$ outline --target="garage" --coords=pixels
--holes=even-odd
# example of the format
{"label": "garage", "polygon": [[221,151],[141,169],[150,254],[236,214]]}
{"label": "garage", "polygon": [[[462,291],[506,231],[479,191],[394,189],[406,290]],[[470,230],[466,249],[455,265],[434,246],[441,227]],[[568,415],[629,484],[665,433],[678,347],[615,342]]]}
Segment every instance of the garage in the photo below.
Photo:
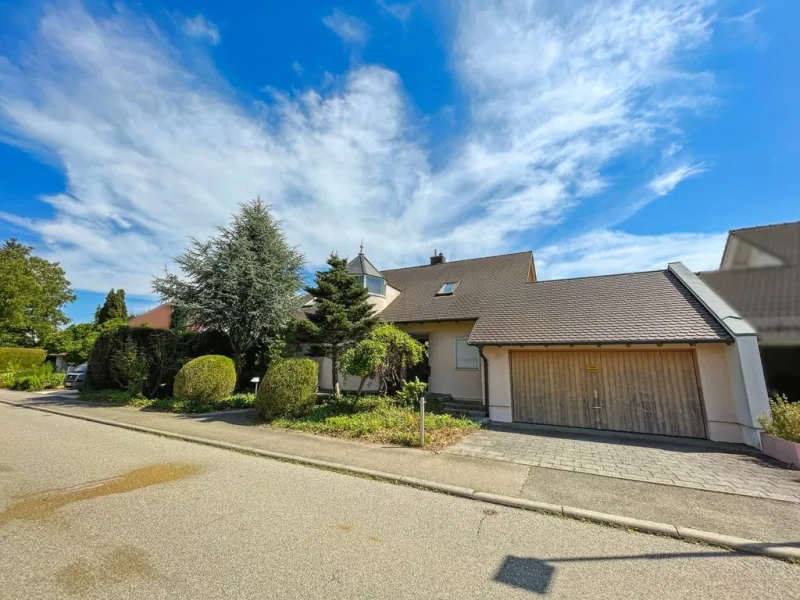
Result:
{"label": "garage", "polygon": [[513,420],[519,422],[699,438],[707,437],[694,349],[631,350],[566,350],[510,351],[510,361]]}

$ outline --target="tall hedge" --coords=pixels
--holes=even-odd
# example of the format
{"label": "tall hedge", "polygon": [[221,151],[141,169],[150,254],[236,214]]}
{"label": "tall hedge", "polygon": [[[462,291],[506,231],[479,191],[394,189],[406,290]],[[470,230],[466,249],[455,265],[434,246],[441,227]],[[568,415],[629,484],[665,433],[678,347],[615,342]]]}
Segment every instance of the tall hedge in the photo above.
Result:
{"label": "tall hedge", "polygon": [[0,348],[0,373],[7,372],[12,366],[22,370],[34,369],[38,367],[45,361],[46,353],[44,349],[36,348]]}
{"label": "tall hedge", "polygon": [[269,420],[279,416],[294,417],[302,417],[310,412],[316,400],[316,393],[318,385],[318,363],[308,358],[300,359],[291,358],[278,361],[270,366],[264,379],[259,386],[255,404],[257,418],[263,420]]}
{"label": "tall hedge", "polygon": [[236,384],[236,372],[233,360],[228,357],[217,355],[207,355],[193,359],[185,364],[178,373],[174,382],[174,395],[176,400],[189,403],[191,405],[200,405],[225,399],[233,392]]}
{"label": "tall hedge", "polygon": [[140,383],[130,380],[141,371],[145,372],[141,385],[142,393],[148,397],[172,396],[175,376],[186,362],[199,356],[214,354],[231,357],[232,351],[225,335],[214,332],[192,333],[140,327],[122,327],[100,334],[93,347],[89,359],[89,386],[94,389],[121,389]]}

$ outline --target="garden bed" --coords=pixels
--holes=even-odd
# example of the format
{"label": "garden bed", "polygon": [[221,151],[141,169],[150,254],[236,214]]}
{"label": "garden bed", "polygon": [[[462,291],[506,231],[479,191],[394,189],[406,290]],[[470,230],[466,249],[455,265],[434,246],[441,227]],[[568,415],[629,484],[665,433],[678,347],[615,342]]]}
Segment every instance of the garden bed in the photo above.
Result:
{"label": "garden bed", "polygon": [[[385,397],[364,397],[354,407],[351,401],[329,401],[315,406],[311,414],[305,417],[293,418],[282,417],[274,419],[268,426],[275,428],[301,431],[315,434],[354,439],[377,443],[396,444],[406,446],[419,446],[419,412],[414,408],[397,406]],[[464,437],[478,430],[479,426],[473,421],[443,414],[425,413],[425,449],[438,450],[458,442]]]}
{"label": "garden bed", "polygon": [[222,400],[198,405],[178,401],[173,398],[158,398],[150,399],[140,395],[135,395],[125,390],[82,391],[79,398],[84,401],[104,403],[119,406],[126,406],[144,410],[151,410],[163,412],[184,413],[205,413],[232,409],[251,408],[254,403],[254,394],[234,394]]}

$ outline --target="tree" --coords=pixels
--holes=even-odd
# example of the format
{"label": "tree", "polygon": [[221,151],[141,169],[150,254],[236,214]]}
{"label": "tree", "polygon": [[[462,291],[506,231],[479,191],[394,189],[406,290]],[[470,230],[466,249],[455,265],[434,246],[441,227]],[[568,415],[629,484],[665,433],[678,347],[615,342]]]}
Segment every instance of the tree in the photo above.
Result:
{"label": "tree", "polygon": [[91,351],[98,336],[105,331],[109,331],[118,327],[127,325],[127,321],[123,319],[116,319],[107,321],[100,325],[96,323],[81,323],[72,325],[50,337],[46,344],[48,351],[54,353],[66,353],[65,359],[69,363],[83,363],[88,361]]}
{"label": "tree", "polygon": [[60,265],[32,255],[32,247],[26,246],[11,238],[0,249],[0,346],[36,346],[57,332],[59,326],[67,324],[69,320],[61,309],[76,298]]}
{"label": "tree", "polygon": [[339,381],[340,359],[344,352],[366,337],[377,324],[379,319],[368,300],[368,291],[355,277],[347,273],[347,261],[334,253],[327,260],[329,270],[316,272],[315,285],[304,289],[316,299],[316,310],[308,315],[308,319],[298,324],[298,332],[302,341],[310,342],[309,356],[330,357],[332,365],[332,381],[335,393],[339,395]]}
{"label": "tree", "polygon": [[342,358],[342,369],[346,374],[361,377],[357,397],[361,395],[366,379],[376,376],[380,381],[380,391],[386,393],[390,389],[400,387],[402,369],[416,365],[423,360],[425,353],[425,346],[392,324],[382,324],[375,328],[367,337],[345,352]]}
{"label": "tree", "polygon": [[177,310],[185,312],[189,327],[227,333],[233,350],[237,373],[241,374],[248,351],[258,347],[264,347],[273,336],[284,328],[298,307],[297,291],[302,285],[303,254],[287,243],[268,205],[258,198],[242,205],[229,226],[218,228],[218,235],[205,242],[192,239],[190,248],[175,259],[184,276],[169,274],[153,280],[153,287],[163,300],[173,302]]}
{"label": "tree", "polygon": [[125,293],[124,289],[115,290],[112,288],[107,295],[103,305],[99,306],[95,314],[95,321],[99,326],[108,321],[115,320],[128,320],[128,313],[125,298]]}

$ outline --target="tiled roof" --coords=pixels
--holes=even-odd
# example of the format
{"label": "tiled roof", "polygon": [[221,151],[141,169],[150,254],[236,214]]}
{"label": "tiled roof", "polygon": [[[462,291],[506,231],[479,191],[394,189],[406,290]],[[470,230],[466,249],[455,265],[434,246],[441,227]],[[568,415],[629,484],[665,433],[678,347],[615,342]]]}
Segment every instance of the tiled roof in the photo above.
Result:
{"label": "tiled roof", "polygon": [[[519,253],[441,263],[437,264],[383,271],[383,275],[389,284],[403,292],[380,314],[386,321],[403,322],[475,319],[492,310],[510,294],[517,294],[526,285],[528,273],[532,258],[532,252]],[[435,296],[439,289],[447,282],[459,282],[454,294],[447,296]]]}
{"label": "tiled roof", "polygon": [[700,342],[726,341],[732,339],[724,328],[669,271],[648,272],[528,283],[512,297],[481,315],[470,336],[470,344],[512,344],[615,343]]}
{"label": "tiled roof", "polygon": [[349,262],[347,266],[347,272],[353,275],[368,275],[378,277],[382,277],[381,273],[366,257],[363,253],[359,253],[356,257]]}
{"label": "tiled roof", "polygon": [[737,236],[782,259],[787,263],[783,266],[775,266],[733,269],[699,273],[699,277],[756,328],[763,341],[781,342],[800,337],[800,222],[730,231],[730,236]]}

